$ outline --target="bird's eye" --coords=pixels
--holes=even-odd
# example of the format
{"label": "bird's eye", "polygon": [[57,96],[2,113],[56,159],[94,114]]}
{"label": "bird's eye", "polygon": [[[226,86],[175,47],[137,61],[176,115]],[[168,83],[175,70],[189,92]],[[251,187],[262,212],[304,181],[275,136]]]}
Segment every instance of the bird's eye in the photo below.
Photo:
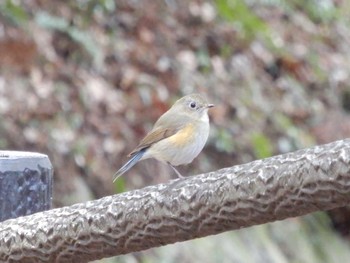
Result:
{"label": "bird's eye", "polygon": [[194,109],[196,106],[196,102],[192,101],[194,102],[191,102],[189,106],[190,106],[190,108]]}

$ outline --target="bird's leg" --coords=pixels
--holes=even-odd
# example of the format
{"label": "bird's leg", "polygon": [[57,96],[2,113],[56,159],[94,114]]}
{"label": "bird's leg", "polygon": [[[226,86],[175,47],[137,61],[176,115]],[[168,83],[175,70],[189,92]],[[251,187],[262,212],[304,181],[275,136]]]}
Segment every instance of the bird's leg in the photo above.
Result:
{"label": "bird's leg", "polygon": [[182,176],[180,172],[173,166],[169,163],[167,163],[175,172],[179,178],[184,178],[184,176]]}

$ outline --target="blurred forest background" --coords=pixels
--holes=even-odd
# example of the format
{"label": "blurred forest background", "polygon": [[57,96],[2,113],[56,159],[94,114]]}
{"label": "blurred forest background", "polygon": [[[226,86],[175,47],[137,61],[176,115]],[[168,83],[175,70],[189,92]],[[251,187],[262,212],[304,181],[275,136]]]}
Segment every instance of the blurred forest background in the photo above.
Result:
{"label": "blurred forest background", "polygon": [[[126,156],[151,128],[156,119],[180,97],[193,92],[203,93],[216,107],[210,111],[211,133],[205,149],[193,163],[178,170],[184,174],[191,175],[205,172],[348,137],[350,133],[350,2],[343,0],[222,0],[210,1],[160,0],[146,1],[128,0],[122,1],[106,0],[86,1],[2,0],[0,4],[0,149],[43,152],[48,155],[54,167],[54,206],[59,207],[145,186],[165,182],[176,177],[168,167],[152,160],[141,162],[115,183],[111,181],[113,173],[127,160]],[[104,260],[98,262],[295,262],[350,262],[350,245],[348,240],[350,209],[343,208],[325,213],[319,213],[186,242]]]}

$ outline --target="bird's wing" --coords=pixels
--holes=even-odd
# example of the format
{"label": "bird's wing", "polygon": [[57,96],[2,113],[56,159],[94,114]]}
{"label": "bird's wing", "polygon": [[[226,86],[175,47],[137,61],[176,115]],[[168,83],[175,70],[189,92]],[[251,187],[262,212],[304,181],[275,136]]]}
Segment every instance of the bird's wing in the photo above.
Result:
{"label": "bird's wing", "polygon": [[136,153],[143,149],[150,147],[153,144],[159,141],[169,137],[177,133],[181,128],[181,127],[176,128],[172,127],[168,128],[159,127],[159,128],[153,130],[145,136],[143,140],[140,143],[128,156],[132,156]]}
{"label": "bird's wing", "polygon": [[175,134],[189,123],[191,120],[187,115],[181,114],[178,111],[175,115],[172,108],[166,112],[158,119],[153,128],[144,138],[140,143],[128,156],[129,157],[133,156],[133,155],[141,150],[149,147],[153,144],[159,141],[169,137]]}

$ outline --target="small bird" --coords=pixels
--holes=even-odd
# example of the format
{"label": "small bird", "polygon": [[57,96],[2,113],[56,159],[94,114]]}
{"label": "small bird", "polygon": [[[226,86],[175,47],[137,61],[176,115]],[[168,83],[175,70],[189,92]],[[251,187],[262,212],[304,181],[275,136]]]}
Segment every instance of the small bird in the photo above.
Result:
{"label": "small bird", "polygon": [[174,166],[187,164],[192,162],[195,157],[201,152],[208,138],[209,132],[209,124],[208,109],[215,105],[209,104],[205,98],[199,94],[192,94],[183,97],[175,102],[173,106],[158,119],[153,128],[144,138],[134,150],[127,156],[132,158],[120,168],[113,176],[113,182],[120,176],[126,172],[138,162],[138,161],[153,158],[169,165],[179,177],[183,177]]}

